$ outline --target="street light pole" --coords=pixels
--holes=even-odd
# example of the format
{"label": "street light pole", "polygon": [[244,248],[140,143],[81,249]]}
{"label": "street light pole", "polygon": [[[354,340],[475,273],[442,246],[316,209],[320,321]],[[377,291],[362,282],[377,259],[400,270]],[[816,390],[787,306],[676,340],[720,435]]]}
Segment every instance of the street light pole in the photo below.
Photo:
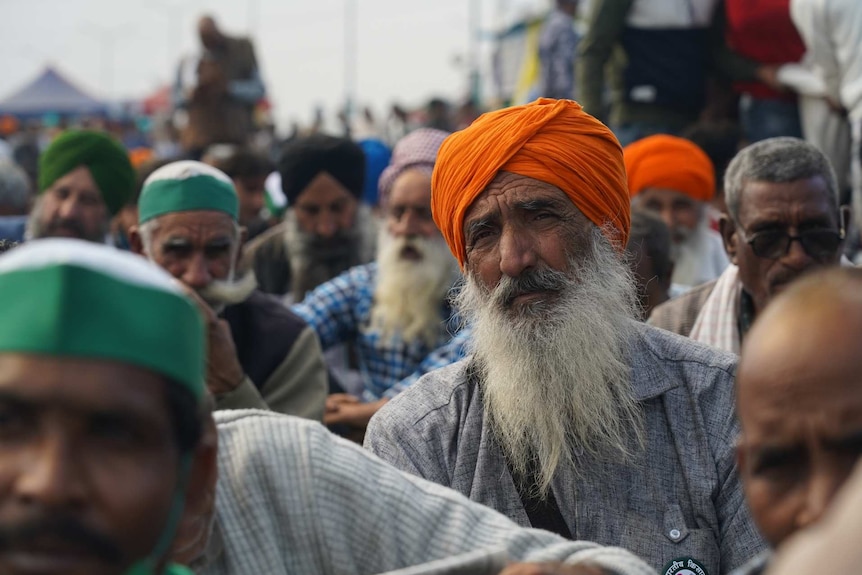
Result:
{"label": "street light pole", "polygon": [[357,9],[356,0],[345,0],[344,23],[344,76],[345,106],[344,113],[346,134],[349,138],[354,113],[356,93],[357,65],[358,60],[357,53]]}
{"label": "street light pole", "polygon": [[102,91],[109,99],[114,97],[114,74],[116,61],[115,61],[117,41],[122,35],[128,34],[127,30],[130,27],[130,23],[109,27],[104,27],[90,22],[82,32],[94,37],[99,44],[101,71],[101,77],[100,82],[102,86]]}
{"label": "street light pole", "polygon": [[480,8],[480,0],[469,0],[468,27],[468,88],[470,100],[474,105],[479,105],[480,93],[479,56],[479,46],[480,24],[481,13]]}

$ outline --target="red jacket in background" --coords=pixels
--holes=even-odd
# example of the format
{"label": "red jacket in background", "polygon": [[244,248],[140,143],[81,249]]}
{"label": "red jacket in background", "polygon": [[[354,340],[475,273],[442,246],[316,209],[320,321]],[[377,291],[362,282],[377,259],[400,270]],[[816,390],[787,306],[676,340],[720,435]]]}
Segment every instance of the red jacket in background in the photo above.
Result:
{"label": "red jacket in background", "polygon": [[[726,18],[726,39],[729,47],[738,54],[762,64],[781,64],[798,62],[805,53],[805,46],[791,19],[789,8],[790,0],[725,0]],[[793,99],[794,96],[777,92],[759,82],[739,82],[734,84],[735,90],[762,99]]]}

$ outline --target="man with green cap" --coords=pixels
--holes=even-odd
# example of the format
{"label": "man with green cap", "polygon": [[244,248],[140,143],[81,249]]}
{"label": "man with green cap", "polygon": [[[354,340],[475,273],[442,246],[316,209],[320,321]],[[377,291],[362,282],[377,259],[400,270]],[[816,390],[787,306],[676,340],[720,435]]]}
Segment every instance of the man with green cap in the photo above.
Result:
{"label": "man with green cap", "polygon": [[39,157],[38,195],[27,222],[26,238],[31,239],[47,237],[70,237],[101,243],[106,241],[110,220],[123,206],[132,193],[135,185],[135,173],[126,151],[117,141],[103,133],[85,130],[70,130],[57,137]]}
{"label": "man with green cap", "polygon": [[30,242],[0,257],[0,294],[10,305],[4,306],[0,323],[0,572],[5,574],[130,575],[187,573],[185,569],[167,565],[167,557],[186,503],[193,506],[215,479],[216,451],[214,442],[201,441],[204,419],[204,332],[199,312],[177,284],[160,269],[141,259],[104,246],[72,239],[49,239]]}
{"label": "man with green cap", "polygon": [[235,281],[235,271],[245,231],[238,223],[239,205],[237,193],[229,177],[214,167],[196,161],[181,161],[166,165],[153,172],[145,182],[139,198],[139,226],[130,230],[131,250],[147,257],[165,269],[203,300],[201,307],[208,320],[209,342],[208,385],[219,409],[261,408],[318,420],[322,418],[328,388],[322,352],[315,331],[275,299],[257,290],[253,272]]}

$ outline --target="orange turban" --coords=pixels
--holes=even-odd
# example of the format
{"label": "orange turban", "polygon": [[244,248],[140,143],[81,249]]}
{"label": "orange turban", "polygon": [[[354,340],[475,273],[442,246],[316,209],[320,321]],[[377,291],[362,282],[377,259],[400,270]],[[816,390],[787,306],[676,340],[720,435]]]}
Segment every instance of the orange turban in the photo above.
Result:
{"label": "orange turban", "polygon": [[711,200],[715,192],[715,175],[713,163],[703,150],[689,140],[667,135],[655,135],[636,141],[623,149],[630,193],[632,197],[649,188],[659,188],[677,191],[703,202]]}
{"label": "orange turban", "polygon": [[621,147],[612,132],[600,122],[583,111],[580,105],[573,101],[542,98],[527,105],[503,109],[480,116],[471,126],[448,137],[439,150],[432,180],[432,215],[453,253],[463,267],[466,259],[463,223],[465,215],[471,205],[500,171],[504,171],[539,180],[556,186],[566,193],[585,216],[598,226],[611,225],[619,232],[618,237],[610,238],[619,250],[626,245],[630,223],[630,200],[628,195]]}

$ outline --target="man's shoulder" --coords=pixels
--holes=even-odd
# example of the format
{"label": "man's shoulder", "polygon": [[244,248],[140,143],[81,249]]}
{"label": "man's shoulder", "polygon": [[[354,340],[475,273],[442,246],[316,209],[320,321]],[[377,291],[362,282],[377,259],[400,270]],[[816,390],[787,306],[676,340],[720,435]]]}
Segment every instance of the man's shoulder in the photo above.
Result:
{"label": "man's shoulder", "polygon": [[235,452],[237,455],[244,454],[245,458],[263,456],[271,449],[301,452],[309,441],[316,436],[326,434],[326,429],[318,422],[302,418],[255,409],[215,411],[213,415],[219,435],[219,459],[223,454],[227,456]]}
{"label": "man's shoulder", "polygon": [[647,325],[639,324],[638,334],[632,349],[632,368],[636,393],[643,398],[659,395],[674,388],[682,387],[695,395],[712,395],[715,391],[722,396],[732,392],[733,380],[738,360],[737,355],[694,341],[689,338]]}
{"label": "man's shoulder", "polygon": [[277,335],[271,332],[298,333],[308,327],[307,322],[284,305],[274,296],[255,290],[245,301],[237,305],[226,308],[225,315],[229,322],[235,310],[237,315],[245,317],[252,326],[270,332],[268,335]]}
{"label": "man's shoulder", "polygon": [[376,424],[387,426],[391,424],[411,427],[436,415],[459,409],[467,404],[469,395],[473,392],[473,386],[467,374],[470,362],[470,357],[432,371],[424,375],[416,382],[386,404],[375,416],[374,420]]}
{"label": "man's shoulder", "polygon": [[684,336],[650,325],[638,324],[640,339],[654,357],[661,361],[676,362],[690,362],[725,370],[735,368],[738,358],[735,354],[701,343]]}
{"label": "man's shoulder", "polygon": [[263,257],[267,255],[280,254],[286,255],[286,248],[284,239],[287,226],[286,222],[281,222],[262,233],[242,247],[246,257]]}
{"label": "man's shoulder", "polygon": [[691,332],[698,315],[717,284],[717,279],[697,286],[686,292],[654,308],[647,322],[650,325],[687,337]]}
{"label": "man's shoulder", "polygon": [[378,263],[375,261],[357,265],[350,268],[341,274],[343,277],[350,278],[351,281],[357,283],[366,283],[376,281],[378,270]]}

